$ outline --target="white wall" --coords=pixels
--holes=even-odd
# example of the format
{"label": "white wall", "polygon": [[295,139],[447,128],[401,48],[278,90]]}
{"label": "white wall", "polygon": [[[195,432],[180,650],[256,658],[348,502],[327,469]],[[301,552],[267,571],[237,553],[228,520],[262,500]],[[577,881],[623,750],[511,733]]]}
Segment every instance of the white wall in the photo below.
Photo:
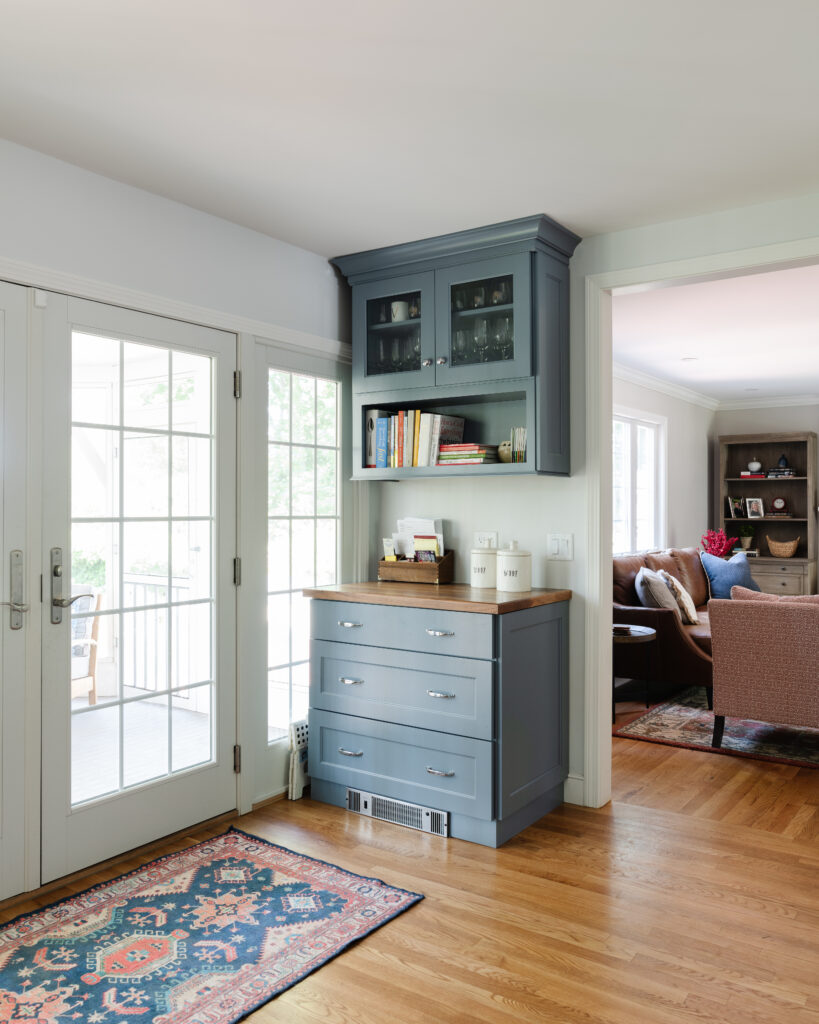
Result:
{"label": "white wall", "polygon": [[[332,266],[318,255],[141,190],[111,180],[0,139],[0,278],[4,270],[2,260],[13,261],[184,303],[326,339],[350,340],[346,289],[341,289]],[[37,280],[20,280],[26,284],[42,284]]]}
{"label": "white wall", "polygon": [[[589,238],[581,242],[571,262],[572,282],[571,332],[572,346],[572,476],[566,479],[542,477],[465,481],[461,479],[410,481],[380,485],[379,531],[373,531],[371,554],[374,565],[380,539],[399,513],[437,513],[447,519],[458,559],[456,576],[464,580],[472,530],[497,527],[505,537],[514,536],[535,555],[532,578],[535,585],[568,586],[573,590],[570,619],[570,775],[582,776],[585,756],[585,616],[590,573],[597,568],[589,563],[589,551],[599,543],[610,552],[610,525],[607,519],[600,527],[609,537],[590,537],[588,500],[595,490],[597,472],[587,460],[585,432],[587,400],[601,410],[609,408],[602,391],[586,394],[586,277],[631,268],[644,268],[643,280],[650,281],[657,265],[723,253],[738,253],[735,267],[752,266],[766,257],[747,250],[819,237],[819,195],[794,200],[775,202]],[[574,533],[576,559],[568,563],[546,562],[543,556],[545,534],[552,531]],[[610,351],[600,353],[601,389],[610,383]],[[700,494],[695,500],[695,516],[707,524],[708,508]],[[710,478],[706,461],[697,481]],[[603,678],[592,683],[603,688],[609,683]],[[603,592],[601,602],[611,600]],[[592,457],[597,442],[592,438]]]}
{"label": "white wall", "polygon": [[[585,239],[578,247],[571,262],[572,279],[571,332],[573,350],[597,352],[599,378],[593,387],[579,396],[573,391],[573,428],[579,417],[585,425],[587,403],[590,421],[594,410],[608,411],[605,393],[610,375],[610,345],[597,351],[598,324],[586,322],[587,309],[597,310],[589,299],[590,277],[617,274],[617,284],[656,281],[687,272],[693,275],[723,271],[727,276],[760,266],[770,266],[771,259],[816,261],[819,256],[819,193],[810,196],[734,209]],[[571,634],[571,762],[575,769],[585,763],[585,637],[582,629]],[[598,475],[608,487],[606,468],[587,474],[585,455],[575,466],[577,488],[565,493],[565,512],[580,534],[588,527],[588,494],[593,492]],[[582,600],[588,592],[595,592],[591,582],[598,567],[586,564],[581,552],[572,567],[572,587]],[[600,678],[589,680],[590,689],[601,693],[609,684],[598,637],[589,637],[601,653]],[[600,588],[600,621],[606,622],[607,585],[605,578]],[[597,437],[589,439],[589,464],[594,465],[599,446]],[[601,537],[604,573],[611,540]],[[602,743],[602,731],[592,737],[595,744]],[[681,262],[697,261],[689,272]],[[590,547],[598,542],[586,533]],[[608,522],[602,522],[601,530],[608,530]],[[610,593],[610,566],[608,562],[608,584]]]}
{"label": "white wall", "polygon": [[713,410],[634,382],[618,379],[616,371],[612,387],[613,405],[666,417],[667,519],[666,545],[672,547],[698,546],[701,537],[709,525],[712,501],[710,488],[715,414]]}

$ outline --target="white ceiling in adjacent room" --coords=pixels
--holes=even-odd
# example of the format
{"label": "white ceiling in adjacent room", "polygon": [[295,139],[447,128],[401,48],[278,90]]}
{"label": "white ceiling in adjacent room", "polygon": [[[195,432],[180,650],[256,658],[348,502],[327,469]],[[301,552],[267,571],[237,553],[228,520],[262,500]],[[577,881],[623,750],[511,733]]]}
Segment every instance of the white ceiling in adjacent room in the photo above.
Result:
{"label": "white ceiling in adjacent room", "polygon": [[613,301],[613,358],[616,364],[679,385],[720,403],[753,403],[774,398],[819,400],[819,265],[616,295]]}
{"label": "white ceiling in adjacent room", "polygon": [[819,5],[808,0],[691,0],[682,4],[597,0],[347,0],[233,0],[13,0],[3,4],[0,58],[0,136],[329,256],[546,211],[582,236],[819,191],[819,132],[817,128]]}

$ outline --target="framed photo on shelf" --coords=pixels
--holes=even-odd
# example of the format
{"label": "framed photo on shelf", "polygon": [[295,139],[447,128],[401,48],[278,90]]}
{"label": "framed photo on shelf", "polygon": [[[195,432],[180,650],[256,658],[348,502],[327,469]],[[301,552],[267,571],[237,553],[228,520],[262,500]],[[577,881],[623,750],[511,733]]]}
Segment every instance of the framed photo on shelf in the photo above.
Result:
{"label": "framed photo on shelf", "polygon": [[753,518],[764,518],[764,508],[762,499],[757,497],[747,497],[745,501],[746,517],[750,519]]}
{"label": "framed photo on shelf", "polygon": [[729,507],[729,511],[731,518],[745,518],[744,507],[744,499],[740,497],[732,497],[728,496],[727,499]]}

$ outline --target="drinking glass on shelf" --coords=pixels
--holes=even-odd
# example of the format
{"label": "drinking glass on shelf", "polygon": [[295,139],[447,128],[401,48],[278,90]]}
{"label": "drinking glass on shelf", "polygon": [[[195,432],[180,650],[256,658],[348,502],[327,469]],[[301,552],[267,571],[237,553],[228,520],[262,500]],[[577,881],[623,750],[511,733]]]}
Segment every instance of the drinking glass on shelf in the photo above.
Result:
{"label": "drinking glass on shelf", "polygon": [[458,365],[467,361],[468,339],[468,332],[462,329],[455,332],[453,339],[452,358],[452,365]]}
{"label": "drinking glass on shelf", "polygon": [[513,322],[511,316],[507,316],[502,319],[500,334],[499,357],[504,360],[511,359],[513,355],[514,347],[514,341]]}
{"label": "drinking glass on shelf", "polygon": [[502,279],[493,283],[490,299],[492,305],[501,305],[509,303],[509,284],[506,279]]}
{"label": "drinking glass on shelf", "polygon": [[409,344],[410,352],[410,357],[409,361],[411,369],[419,369],[421,362],[421,343],[420,330],[416,327]]}
{"label": "drinking glass on shelf", "polygon": [[461,312],[466,308],[467,302],[467,296],[464,288],[452,288],[452,309],[456,312]]}
{"label": "drinking glass on shelf", "polygon": [[478,361],[487,361],[488,356],[487,351],[489,340],[487,330],[487,323],[485,318],[479,316],[475,321],[473,340],[478,357]]}
{"label": "drinking glass on shelf", "polygon": [[396,338],[392,340],[391,349],[391,368],[393,372],[400,372],[403,368],[403,363],[400,339]]}
{"label": "drinking glass on shelf", "polygon": [[420,294],[416,294],[409,299],[408,314],[410,319],[416,319],[420,316],[421,306]]}
{"label": "drinking glass on shelf", "polygon": [[474,286],[472,298],[472,302],[473,308],[482,308],[485,304],[485,292],[483,284],[479,284]]}

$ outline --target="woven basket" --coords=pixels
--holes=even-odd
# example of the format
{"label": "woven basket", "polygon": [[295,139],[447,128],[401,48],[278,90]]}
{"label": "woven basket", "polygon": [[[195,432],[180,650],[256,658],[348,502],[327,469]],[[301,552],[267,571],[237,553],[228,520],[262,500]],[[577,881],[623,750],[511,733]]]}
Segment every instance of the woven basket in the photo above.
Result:
{"label": "woven basket", "polygon": [[795,553],[799,544],[800,536],[793,541],[785,542],[774,541],[766,534],[766,538],[771,555],[778,558],[787,558],[792,557]]}

